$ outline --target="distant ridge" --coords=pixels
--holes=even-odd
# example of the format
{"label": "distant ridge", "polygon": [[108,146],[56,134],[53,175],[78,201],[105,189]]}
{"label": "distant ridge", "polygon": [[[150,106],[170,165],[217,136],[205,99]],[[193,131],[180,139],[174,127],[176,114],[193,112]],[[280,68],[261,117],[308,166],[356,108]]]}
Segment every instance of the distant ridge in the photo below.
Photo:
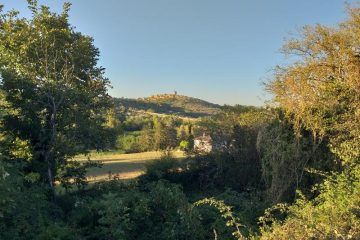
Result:
{"label": "distant ridge", "polygon": [[148,97],[135,99],[123,98],[114,98],[115,104],[117,108],[121,108],[129,112],[143,111],[155,113],[166,114],[172,114],[181,116],[192,117],[199,117],[213,115],[219,113],[221,106],[217,104],[211,103],[200,99],[182,95],[175,94],[161,94],[155,95]]}

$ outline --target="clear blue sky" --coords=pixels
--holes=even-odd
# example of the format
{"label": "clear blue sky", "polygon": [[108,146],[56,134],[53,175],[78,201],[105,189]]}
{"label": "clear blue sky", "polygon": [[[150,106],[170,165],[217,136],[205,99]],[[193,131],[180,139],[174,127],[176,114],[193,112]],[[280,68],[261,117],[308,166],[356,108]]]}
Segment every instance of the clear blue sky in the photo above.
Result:
{"label": "clear blue sky", "polygon": [[[70,20],[77,30],[93,37],[101,53],[99,64],[106,68],[106,75],[111,81],[114,89],[110,90],[111,95],[119,97],[141,97],[159,93],[169,93],[176,90],[179,94],[193,96],[221,104],[234,104],[261,105],[266,98],[261,82],[271,77],[273,67],[284,62],[284,59],[278,50],[289,33],[306,24],[320,23],[331,26],[346,17],[344,1],[338,0],[175,0],[71,0],[73,5],[70,15]],[[5,9],[14,8],[21,11],[22,15],[29,16],[25,0],[6,0],[0,2],[5,5]],[[61,11],[63,0],[39,1],[51,6],[54,11]]]}

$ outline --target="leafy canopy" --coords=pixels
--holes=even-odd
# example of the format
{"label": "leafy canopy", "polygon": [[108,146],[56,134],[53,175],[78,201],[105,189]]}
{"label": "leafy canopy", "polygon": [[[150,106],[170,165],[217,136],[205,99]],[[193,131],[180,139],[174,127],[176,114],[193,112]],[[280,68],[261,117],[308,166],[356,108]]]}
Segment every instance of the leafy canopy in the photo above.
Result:
{"label": "leafy canopy", "polygon": [[283,48],[284,53],[293,56],[297,59],[294,63],[284,67],[278,67],[274,80],[267,85],[270,92],[274,94],[276,103],[280,105],[294,120],[298,127],[302,126],[312,131],[316,138],[329,138],[332,151],[342,159],[344,164],[359,160],[360,156],[360,50],[360,8],[348,8],[350,19],[341,23],[336,27],[327,27],[320,25],[313,27],[307,26],[303,28],[300,38],[290,40]]}
{"label": "leafy canopy", "polygon": [[29,171],[39,172],[43,180],[47,179],[51,187],[56,179],[62,182],[62,178],[57,178],[57,172],[61,171],[62,175],[71,174],[69,171],[73,172],[73,162],[68,172],[68,158],[80,152],[84,152],[89,148],[102,148],[106,143],[105,111],[110,107],[110,98],[106,92],[110,82],[104,76],[104,68],[97,66],[99,54],[98,48],[94,47],[92,38],[75,31],[74,27],[69,24],[68,15],[70,4],[64,3],[63,12],[59,14],[51,12],[47,6],[38,6],[36,1],[29,1],[29,7],[32,12],[31,19],[20,18],[16,11],[0,14],[0,73],[2,78],[0,88],[5,93],[5,99],[11,106],[11,113],[4,117],[3,122],[4,130],[19,139],[28,141],[33,157]]}

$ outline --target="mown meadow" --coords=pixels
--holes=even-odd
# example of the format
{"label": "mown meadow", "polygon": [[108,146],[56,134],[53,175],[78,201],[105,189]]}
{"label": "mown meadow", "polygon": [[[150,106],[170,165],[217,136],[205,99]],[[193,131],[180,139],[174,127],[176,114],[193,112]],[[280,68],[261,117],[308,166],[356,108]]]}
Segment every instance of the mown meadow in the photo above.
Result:
{"label": "mown meadow", "polygon": [[[166,152],[156,151],[150,152],[133,153],[123,154],[125,153],[119,154],[115,152],[108,152],[94,153],[86,155],[80,155],[75,157],[74,160],[80,162],[85,162],[89,160],[97,162],[102,165],[87,169],[86,179],[90,182],[104,180],[110,180],[114,178],[125,179],[132,179],[137,177],[145,173],[146,168],[147,164],[151,164],[155,160],[159,159],[166,154]],[[174,151],[170,153],[173,158],[180,160],[185,157],[184,153],[180,151]]]}

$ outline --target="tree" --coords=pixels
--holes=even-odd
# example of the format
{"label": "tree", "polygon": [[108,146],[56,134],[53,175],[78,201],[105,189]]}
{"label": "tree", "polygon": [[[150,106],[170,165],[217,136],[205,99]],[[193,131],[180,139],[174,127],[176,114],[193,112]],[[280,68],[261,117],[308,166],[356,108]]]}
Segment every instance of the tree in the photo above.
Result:
{"label": "tree", "polygon": [[[286,54],[295,55],[296,61],[284,67],[279,67],[273,80],[268,83],[268,89],[275,95],[275,103],[285,111],[286,117],[277,119],[272,123],[273,127],[264,130],[264,141],[262,147],[266,148],[262,154],[271,173],[268,178],[275,187],[275,180],[288,182],[303,175],[305,165],[315,168],[311,172],[326,178],[323,182],[305,190],[312,193],[309,199],[301,191],[297,191],[298,198],[292,206],[280,204],[266,211],[264,217],[259,220],[263,225],[261,239],[360,239],[359,195],[360,125],[360,56],[359,52],[360,40],[360,8],[348,8],[349,19],[341,23],[336,27],[326,27],[319,25],[312,27],[304,27],[300,38],[288,41],[283,50]],[[341,160],[341,172],[325,173]],[[281,177],[280,172],[294,172]],[[289,125],[288,129],[280,126]],[[329,150],[336,155],[330,155]],[[274,217],[280,213],[281,217]]]}
{"label": "tree", "polygon": [[157,119],[154,119],[154,140],[155,148],[158,150],[166,150],[164,149],[175,147],[177,144],[177,135],[175,123],[174,119],[170,118],[166,119],[155,118]]}
{"label": "tree", "polygon": [[312,185],[324,179],[314,174],[308,173],[309,169],[316,169],[324,172],[335,171],[339,169],[339,164],[334,158],[333,154],[331,154],[326,146],[326,141],[319,142],[314,139],[309,131],[302,130],[300,136],[294,133],[293,125],[284,115],[281,111],[275,112],[273,118],[259,133],[257,140],[257,149],[261,158],[262,177],[267,191],[269,200],[276,203],[283,201],[293,201],[295,196],[295,189],[310,189]]}
{"label": "tree", "polygon": [[17,12],[12,11],[1,15],[0,41],[0,64],[1,82],[0,89],[4,92],[6,101],[10,103],[13,111],[3,119],[4,130],[21,139],[29,142],[33,160],[28,165],[28,171],[40,173],[42,181],[47,182],[50,188],[54,190],[54,182],[63,180],[56,175],[58,171],[66,172],[70,157],[77,153],[84,152],[89,148],[101,148],[106,142],[106,111],[111,104],[107,91],[110,82],[104,76],[104,68],[96,66],[100,51],[93,44],[92,38],[75,31],[68,21],[69,3],[64,4],[63,12],[59,14],[53,13],[45,6],[38,6],[36,1],[29,1],[29,8],[32,12],[32,19],[20,18]]}
{"label": "tree", "polygon": [[141,150],[145,152],[154,150],[154,130],[151,125],[152,124],[148,124],[142,129],[139,141],[140,147],[141,145]]}
{"label": "tree", "polygon": [[349,8],[348,12],[350,16],[348,20],[341,23],[336,27],[327,27],[319,25],[312,27],[308,26],[304,27],[300,38],[289,40],[283,49],[284,53],[296,57],[296,62],[284,67],[278,67],[274,79],[268,83],[267,87],[275,97],[275,102],[283,108],[292,119],[298,129],[304,128],[312,131],[315,139],[329,138],[331,150],[340,157],[344,164],[360,160],[360,81],[360,8]]}

